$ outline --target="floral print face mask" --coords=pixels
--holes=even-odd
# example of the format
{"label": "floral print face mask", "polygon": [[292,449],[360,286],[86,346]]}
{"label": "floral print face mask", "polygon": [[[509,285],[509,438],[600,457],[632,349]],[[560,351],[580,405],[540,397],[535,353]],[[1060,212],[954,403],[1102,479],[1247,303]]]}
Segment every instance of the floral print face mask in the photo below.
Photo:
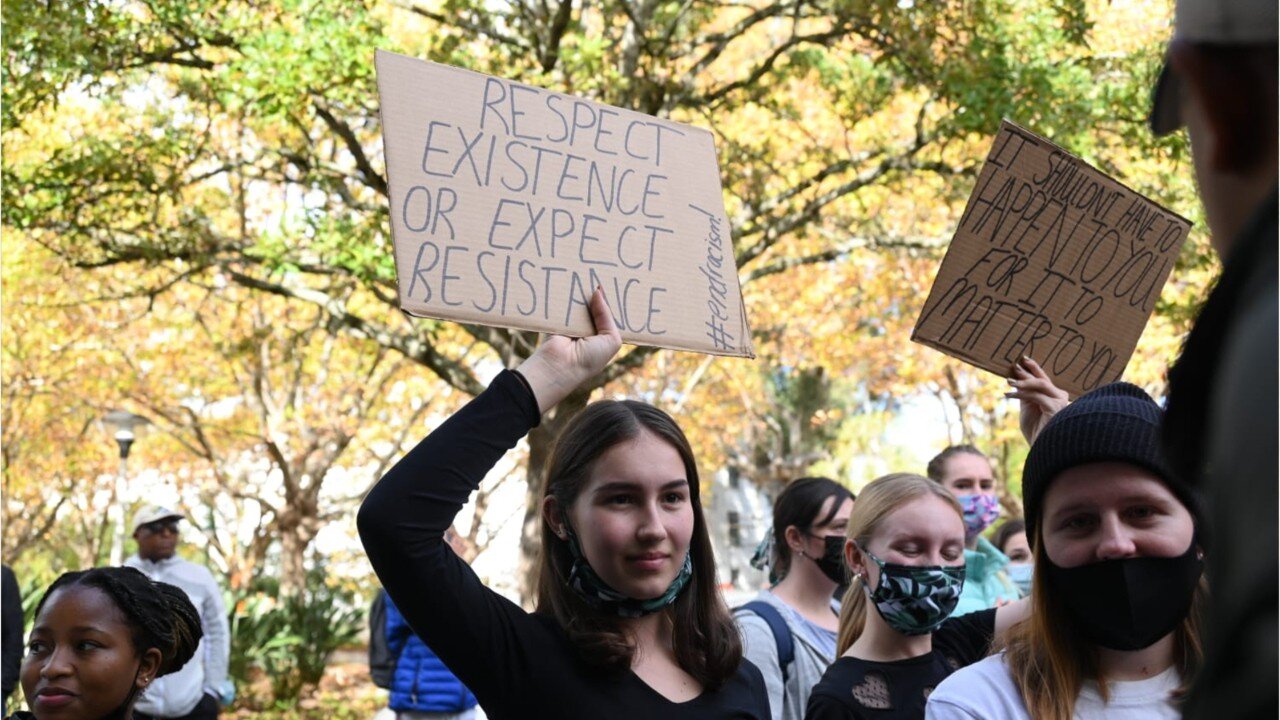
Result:
{"label": "floral print face mask", "polygon": [[879,581],[873,591],[864,581],[869,598],[883,619],[897,632],[911,636],[928,634],[937,629],[956,607],[962,591],[965,575],[965,566],[912,566],[885,562],[859,545],[860,549],[877,565],[880,571]]}
{"label": "floral print face mask", "polygon": [[568,549],[573,560],[568,580],[570,588],[593,608],[625,618],[638,618],[666,608],[675,601],[689,583],[693,572],[691,551],[687,553],[679,572],[662,596],[653,599],[641,600],[628,597],[609,586],[590,566],[579,544],[578,537],[567,521],[564,526],[566,532]]}
{"label": "floral print face mask", "polygon": [[981,533],[993,524],[1001,516],[1001,508],[999,500],[996,496],[985,494],[968,494],[957,497],[962,508],[964,521],[966,528],[966,538],[971,539]]}

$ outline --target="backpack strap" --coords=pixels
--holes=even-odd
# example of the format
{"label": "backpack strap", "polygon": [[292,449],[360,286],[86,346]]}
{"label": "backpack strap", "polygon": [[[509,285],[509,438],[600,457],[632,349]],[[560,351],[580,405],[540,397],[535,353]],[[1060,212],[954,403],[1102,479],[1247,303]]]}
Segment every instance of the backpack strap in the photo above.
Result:
{"label": "backpack strap", "polygon": [[788,679],[790,665],[794,659],[794,640],[790,630],[780,612],[770,604],[764,601],[756,600],[744,604],[734,611],[748,611],[755,614],[766,622],[772,632],[777,648],[777,654],[784,682]]}

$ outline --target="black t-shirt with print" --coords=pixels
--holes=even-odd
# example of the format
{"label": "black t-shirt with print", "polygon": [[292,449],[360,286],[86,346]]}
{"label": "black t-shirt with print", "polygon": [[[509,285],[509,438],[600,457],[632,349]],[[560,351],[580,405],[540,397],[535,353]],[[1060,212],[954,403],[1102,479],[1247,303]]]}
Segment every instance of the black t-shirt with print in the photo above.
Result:
{"label": "black t-shirt with print", "polygon": [[994,630],[995,610],[991,609],[949,619],[932,635],[932,652],[913,658],[890,662],[877,662],[842,656],[830,665],[811,694],[804,720],[917,720],[924,718],[926,701],[933,689],[950,674],[985,657],[990,651]]}

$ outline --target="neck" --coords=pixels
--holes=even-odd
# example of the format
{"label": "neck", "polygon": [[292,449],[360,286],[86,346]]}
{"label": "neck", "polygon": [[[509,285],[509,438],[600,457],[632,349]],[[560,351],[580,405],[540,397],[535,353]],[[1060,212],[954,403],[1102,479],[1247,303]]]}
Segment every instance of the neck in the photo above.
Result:
{"label": "neck", "polygon": [[1175,663],[1175,642],[1174,633],[1170,633],[1149,647],[1134,651],[1121,651],[1098,647],[1098,663],[1100,678],[1109,681],[1131,681],[1148,679],[1166,670]]}
{"label": "neck", "polygon": [[789,571],[784,579],[771,589],[775,595],[810,619],[834,617],[831,607],[831,601],[837,585],[818,569],[815,562],[808,558],[798,555],[793,555]]}
{"label": "neck", "polygon": [[675,657],[672,642],[671,624],[668,620],[666,611],[660,611],[638,618],[626,619],[622,621],[624,630],[633,640],[636,650],[632,662],[633,668],[644,656],[656,654]]}
{"label": "neck", "polygon": [[932,650],[932,634],[913,636],[903,635],[887,625],[869,599],[865,605],[866,618],[862,633],[843,656],[872,661],[885,662],[909,659],[927,654]]}

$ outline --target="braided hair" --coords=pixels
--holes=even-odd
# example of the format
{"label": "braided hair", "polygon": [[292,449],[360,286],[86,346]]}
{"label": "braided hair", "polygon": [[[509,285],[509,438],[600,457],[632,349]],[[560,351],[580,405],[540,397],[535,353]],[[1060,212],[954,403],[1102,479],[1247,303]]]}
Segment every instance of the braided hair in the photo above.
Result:
{"label": "braided hair", "polygon": [[46,601],[59,589],[75,586],[85,586],[97,588],[109,596],[125,617],[132,630],[132,639],[137,653],[141,655],[152,648],[158,649],[162,656],[156,678],[181,669],[193,656],[203,635],[199,614],[184,591],[171,584],[153,581],[137,569],[129,567],[105,567],[65,573],[50,586],[35,609],[38,616]]}

